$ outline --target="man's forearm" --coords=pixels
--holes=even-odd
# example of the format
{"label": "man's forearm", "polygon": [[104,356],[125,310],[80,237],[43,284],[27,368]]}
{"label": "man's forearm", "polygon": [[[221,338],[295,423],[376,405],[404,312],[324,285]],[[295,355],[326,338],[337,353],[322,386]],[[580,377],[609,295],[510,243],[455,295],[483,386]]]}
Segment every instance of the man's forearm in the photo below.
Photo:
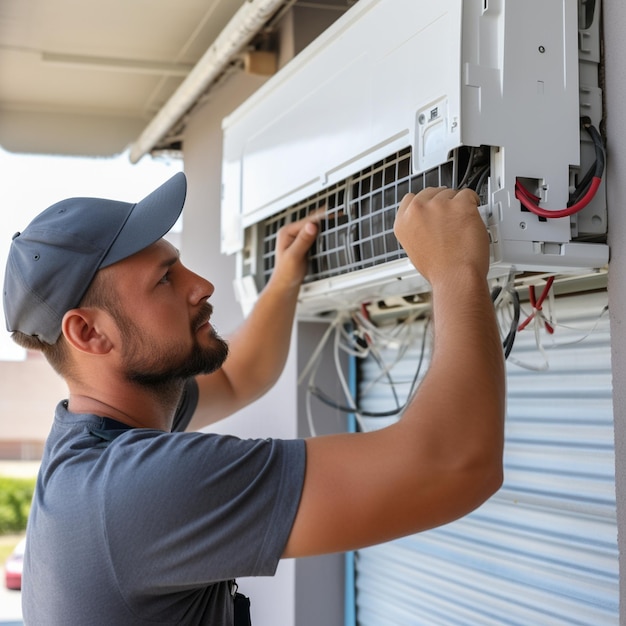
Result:
{"label": "man's forearm", "polygon": [[278,379],[282,371],[288,355],[299,286],[287,287],[270,282],[260,295],[254,308],[245,322],[230,340],[230,356],[223,369],[232,380],[236,379],[243,392],[252,399],[258,397],[267,391]]}

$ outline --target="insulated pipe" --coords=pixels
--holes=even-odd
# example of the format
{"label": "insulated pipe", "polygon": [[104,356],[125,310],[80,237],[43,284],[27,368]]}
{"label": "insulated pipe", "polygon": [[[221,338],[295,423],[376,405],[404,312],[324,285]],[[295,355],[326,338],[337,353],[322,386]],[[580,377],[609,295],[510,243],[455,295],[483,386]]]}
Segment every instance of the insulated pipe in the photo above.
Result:
{"label": "insulated pipe", "polygon": [[286,0],[246,0],[191,71],[179,87],[151,121],[130,148],[130,163],[136,163],[157,144],[188,110],[208,87],[220,74],[230,62],[252,39],[282,5],[286,4]]}

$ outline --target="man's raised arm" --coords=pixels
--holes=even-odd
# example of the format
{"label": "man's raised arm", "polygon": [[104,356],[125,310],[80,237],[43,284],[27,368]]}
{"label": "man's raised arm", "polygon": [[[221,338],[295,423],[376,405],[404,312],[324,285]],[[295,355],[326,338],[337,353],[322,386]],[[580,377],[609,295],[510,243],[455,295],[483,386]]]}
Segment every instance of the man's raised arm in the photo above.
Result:
{"label": "man's raised arm", "polygon": [[284,556],[293,557],[354,549],[421,531],[453,520],[473,510],[500,488],[502,477],[503,430],[505,399],[505,380],[502,348],[486,277],[489,267],[488,235],[477,210],[478,198],[471,190],[425,189],[416,196],[409,194],[402,201],[396,218],[395,233],[413,263],[432,286],[434,333],[434,350],[428,372],[399,423],[375,432],[326,436],[307,440],[307,463],[302,497]]}
{"label": "man's raised arm", "polygon": [[229,341],[229,356],[221,369],[212,374],[197,377],[200,393],[198,408],[189,426],[191,430],[198,429],[229,415],[261,396],[276,382],[282,371],[288,354],[292,328],[299,289],[306,272],[308,251],[315,240],[318,231],[317,216],[313,216],[306,219],[291,223],[280,229],[277,236],[275,268],[270,280],[261,293],[254,308],[242,326]]}

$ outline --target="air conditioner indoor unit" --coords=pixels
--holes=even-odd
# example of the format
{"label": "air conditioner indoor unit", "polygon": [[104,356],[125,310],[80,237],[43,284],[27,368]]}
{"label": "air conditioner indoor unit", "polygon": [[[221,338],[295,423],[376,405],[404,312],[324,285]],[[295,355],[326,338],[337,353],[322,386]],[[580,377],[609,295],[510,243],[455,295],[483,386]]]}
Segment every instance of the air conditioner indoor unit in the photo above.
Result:
{"label": "air conditioner indoor unit", "polygon": [[300,296],[299,314],[310,315],[428,289],[393,237],[393,219],[403,194],[429,186],[472,187],[481,195],[481,210],[491,237],[492,273],[539,271],[569,273],[601,268],[608,262],[606,199],[601,174],[603,154],[598,128],[602,117],[602,95],[598,79],[600,59],[599,0],[360,0],[223,122],[222,251],[237,256],[236,292],[245,312],[249,310],[274,268],[274,240],[279,227],[324,206],[326,211]]}

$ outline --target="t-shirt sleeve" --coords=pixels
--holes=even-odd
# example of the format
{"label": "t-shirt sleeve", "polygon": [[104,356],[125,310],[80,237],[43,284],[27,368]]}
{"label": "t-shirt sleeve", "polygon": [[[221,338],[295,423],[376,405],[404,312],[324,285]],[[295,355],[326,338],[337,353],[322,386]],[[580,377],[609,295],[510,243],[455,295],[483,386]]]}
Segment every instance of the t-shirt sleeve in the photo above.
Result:
{"label": "t-shirt sleeve", "polygon": [[186,430],[192,418],[197,407],[199,396],[199,391],[197,382],[194,378],[190,378],[185,384],[182,396],[174,417],[172,428],[172,432],[182,432]]}

